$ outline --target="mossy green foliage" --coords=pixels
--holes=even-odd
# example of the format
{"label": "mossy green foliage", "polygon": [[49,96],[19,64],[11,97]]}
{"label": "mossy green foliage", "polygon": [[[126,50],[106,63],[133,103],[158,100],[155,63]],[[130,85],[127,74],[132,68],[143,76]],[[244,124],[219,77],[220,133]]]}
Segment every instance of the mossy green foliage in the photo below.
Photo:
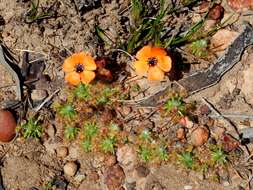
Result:
{"label": "mossy green foliage", "polygon": [[208,41],[204,39],[199,39],[201,40],[197,40],[191,43],[189,47],[193,55],[194,55],[201,58],[207,57],[208,53],[207,49],[208,47]]}
{"label": "mossy green foliage", "polygon": [[67,138],[69,140],[74,140],[77,136],[80,130],[79,128],[73,126],[67,125],[66,125],[64,130],[64,134],[65,138]]}
{"label": "mossy green foliage", "polygon": [[165,110],[169,112],[177,112],[182,115],[184,115],[186,111],[185,102],[184,103],[183,98],[177,95],[178,96],[174,96],[168,99],[165,104]]}
{"label": "mossy green foliage", "polygon": [[220,148],[216,148],[218,149],[213,150],[212,155],[212,161],[216,164],[221,164],[221,165],[226,163],[227,161],[228,155]]}
{"label": "mossy green foliage", "polygon": [[63,117],[65,118],[72,119],[76,116],[76,112],[74,106],[71,104],[64,104],[66,105],[62,105],[59,110],[59,114]]}
{"label": "mossy green foliage", "polygon": [[194,164],[194,157],[192,152],[185,152],[179,155],[179,161],[186,167],[190,169],[192,169]]}
{"label": "mossy green foliage", "polygon": [[42,134],[42,127],[35,118],[30,118],[25,124],[21,125],[20,130],[22,131],[24,138],[28,139],[29,138],[40,138]]}

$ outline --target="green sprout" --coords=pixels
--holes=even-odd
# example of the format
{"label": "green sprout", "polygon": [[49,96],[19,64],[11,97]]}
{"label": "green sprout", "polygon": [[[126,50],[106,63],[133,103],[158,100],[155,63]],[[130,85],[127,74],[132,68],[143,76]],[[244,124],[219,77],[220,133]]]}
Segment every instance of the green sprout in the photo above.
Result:
{"label": "green sprout", "polygon": [[168,153],[165,147],[161,146],[159,147],[158,147],[156,152],[157,152],[158,157],[163,161],[167,161],[168,159]]}
{"label": "green sprout", "polygon": [[131,3],[132,3],[132,7],[131,14],[133,18],[135,25],[138,25],[139,24],[141,20],[140,21],[141,17],[141,14],[143,10],[142,2],[139,0],[132,0]]}
{"label": "green sprout", "polygon": [[33,118],[30,118],[27,123],[26,123],[22,125],[21,124],[21,129],[25,130],[24,131],[24,138],[28,139],[29,138],[40,138],[42,134],[42,129],[41,125],[38,124],[38,121]]}
{"label": "green sprout", "polygon": [[90,140],[85,140],[82,142],[82,146],[85,152],[90,152],[92,149],[92,144]]}
{"label": "green sprout", "polygon": [[74,90],[74,95],[78,98],[82,100],[87,100],[91,98],[90,90],[89,86],[82,83],[80,83]]}
{"label": "green sprout", "polygon": [[84,124],[84,134],[86,139],[89,140],[90,140],[97,134],[98,130],[97,124],[94,122],[88,122]]}
{"label": "green sprout", "polygon": [[113,88],[112,89],[107,87],[103,89],[99,98],[97,99],[97,103],[100,105],[104,105],[110,103],[110,97],[114,95],[117,91],[117,89]]}
{"label": "green sprout", "polygon": [[65,125],[64,135],[67,139],[71,140],[75,139],[78,134],[80,130],[79,128],[75,127],[74,127],[67,125],[66,127]]}
{"label": "green sprout", "polygon": [[180,153],[179,158],[180,162],[185,166],[190,169],[194,168],[193,167],[194,162],[193,155],[191,152],[185,152],[181,154]]}
{"label": "green sprout", "polygon": [[53,190],[53,185],[54,187],[53,182],[54,181],[49,181],[45,186],[43,189],[44,190]]}
{"label": "green sprout", "polygon": [[207,56],[207,50],[208,44],[207,40],[203,39],[199,39],[201,40],[197,40],[191,43],[190,48],[192,52],[192,54],[198,57],[201,57],[202,58]]}
{"label": "green sprout", "polygon": [[147,141],[151,141],[152,140],[150,131],[148,129],[145,129],[141,132],[140,136],[141,140]]}
{"label": "green sprout", "polygon": [[60,115],[66,118],[70,118],[71,119],[75,117],[76,113],[75,109],[74,109],[73,105],[69,104],[67,104],[62,106],[61,106],[59,111]]}
{"label": "green sprout", "polygon": [[142,160],[146,162],[150,161],[153,155],[152,150],[146,146],[140,146],[139,151],[139,155]]}
{"label": "green sprout", "polygon": [[183,115],[185,111],[185,104],[182,98],[183,97],[178,96],[174,96],[176,97],[173,97],[166,101],[168,102],[165,103],[165,107],[166,111],[170,112],[176,110],[179,114]]}
{"label": "green sprout", "polygon": [[25,17],[25,21],[26,23],[30,23],[34,22],[38,20],[40,20],[52,17],[54,14],[55,13],[51,10],[54,5],[53,5],[48,9],[45,11],[41,13],[40,14],[38,10],[39,8],[39,0],[36,1],[36,2],[33,0],[31,0],[30,10],[26,13]]}
{"label": "green sprout", "polygon": [[114,154],[115,150],[114,150],[116,142],[116,138],[114,137],[106,137],[106,138],[102,140],[101,145],[101,149],[106,153],[108,153],[109,152]]}
{"label": "green sprout", "polygon": [[212,152],[212,161],[215,163],[224,164],[227,160],[227,154],[220,148],[217,149]]}

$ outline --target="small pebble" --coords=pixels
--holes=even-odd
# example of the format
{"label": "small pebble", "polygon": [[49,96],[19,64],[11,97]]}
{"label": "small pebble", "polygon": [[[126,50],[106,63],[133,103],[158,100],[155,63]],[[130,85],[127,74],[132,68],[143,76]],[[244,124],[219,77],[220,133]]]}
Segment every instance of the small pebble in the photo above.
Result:
{"label": "small pebble", "polygon": [[68,148],[63,146],[59,147],[56,149],[57,156],[60,158],[65,158],[68,154]]}
{"label": "small pebble", "polygon": [[92,171],[88,174],[88,178],[93,181],[95,181],[99,180],[99,176],[97,172],[96,171]]}
{"label": "small pebble", "polygon": [[48,95],[46,90],[45,90],[36,89],[32,91],[31,95],[31,99],[34,101],[41,101],[45,99]]}
{"label": "small pebble", "polygon": [[189,185],[185,185],[184,188],[184,190],[192,190],[193,188],[193,187]]}
{"label": "small pebble", "polygon": [[109,155],[106,159],[105,161],[105,165],[109,167],[115,165],[117,161],[116,158],[117,157],[113,155]]}
{"label": "small pebble", "polygon": [[207,128],[203,127],[198,127],[192,132],[191,137],[191,143],[195,146],[200,146],[206,143],[209,137],[209,130]]}
{"label": "small pebble", "polygon": [[78,168],[76,163],[72,161],[68,162],[64,165],[63,170],[64,170],[64,174],[68,176],[74,176],[77,171]]}

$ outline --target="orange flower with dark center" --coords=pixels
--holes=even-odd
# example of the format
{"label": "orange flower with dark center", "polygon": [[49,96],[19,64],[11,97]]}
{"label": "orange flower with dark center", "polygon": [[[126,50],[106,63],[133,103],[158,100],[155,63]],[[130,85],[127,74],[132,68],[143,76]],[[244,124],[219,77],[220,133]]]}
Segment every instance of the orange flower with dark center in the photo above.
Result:
{"label": "orange flower with dark center", "polygon": [[145,75],[147,74],[148,79],[151,80],[162,80],[164,77],[164,73],[170,71],[172,66],[172,62],[171,58],[167,55],[167,53],[164,49],[147,45],[138,51],[136,55],[137,61],[134,62],[134,66],[136,71],[138,75]]}
{"label": "orange flower with dark center", "polygon": [[88,54],[83,52],[79,53],[76,53],[69,57],[64,61],[63,67],[63,71],[66,72],[65,80],[71,84],[73,85],[77,85],[81,82],[85,84],[87,84],[91,82],[95,77],[95,74],[94,69],[95,71],[97,67],[95,62],[93,58]]}

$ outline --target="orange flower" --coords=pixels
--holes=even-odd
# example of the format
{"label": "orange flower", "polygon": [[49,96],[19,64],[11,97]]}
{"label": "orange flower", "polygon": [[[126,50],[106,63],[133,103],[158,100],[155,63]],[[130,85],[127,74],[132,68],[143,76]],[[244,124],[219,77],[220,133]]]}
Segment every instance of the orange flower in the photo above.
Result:
{"label": "orange flower", "polygon": [[88,54],[83,52],[79,53],[76,53],[69,57],[64,61],[63,67],[63,71],[66,72],[65,80],[71,84],[73,85],[77,85],[81,82],[85,84],[87,84],[91,82],[95,77],[94,69],[95,71],[97,67],[95,62],[93,58]]}
{"label": "orange flower", "polygon": [[138,51],[136,55],[137,61],[134,62],[134,66],[136,71],[138,75],[143,75],[147,74],[148,79],[151,80],[162,80],[164,77],[164,73],[170,71],[172,66],[172,61],[170,57],[169,57],[164,49],[156,47],[152,47],[148,45],[147,45]]}

